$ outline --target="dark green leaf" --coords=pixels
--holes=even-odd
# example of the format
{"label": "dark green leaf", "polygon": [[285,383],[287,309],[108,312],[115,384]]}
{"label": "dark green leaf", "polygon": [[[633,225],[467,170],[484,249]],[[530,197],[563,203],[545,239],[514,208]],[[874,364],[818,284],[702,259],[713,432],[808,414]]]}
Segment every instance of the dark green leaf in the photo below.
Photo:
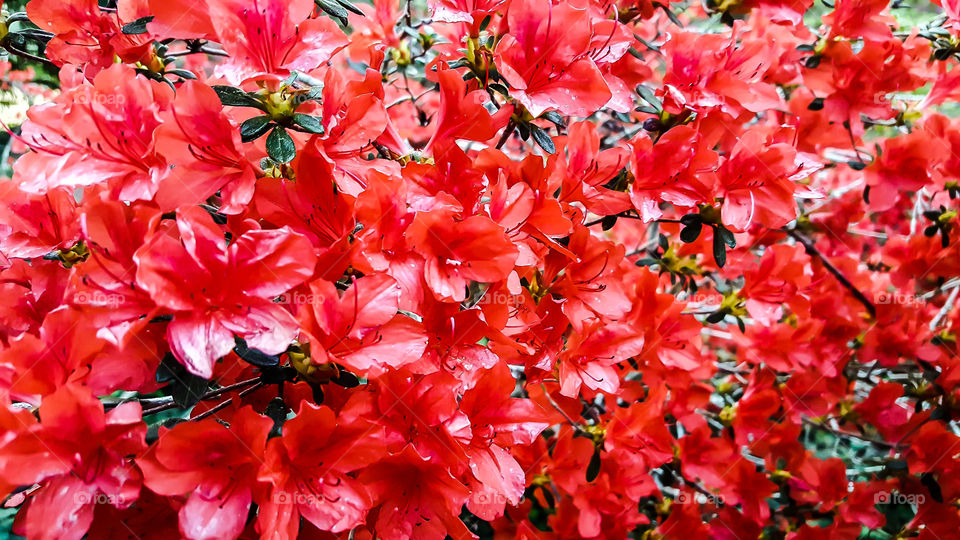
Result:
{"label": "dark green leaf", "polygon": [[172,69],[164,72],[165,75],[175,75],[183,79],[193,80],[197,78],[195,74],[189,70],[179,69]]}
{"label": "dark green leaf", "polygon": [[279,163],[288,163],[295,157],[296,151],[296,147],[293,140],[283,127],[279,126],[275,126],[268,136],[266,142],[267,152],[270,158]]}
{"label": "dark green leaf", "polygon": [[857,171],[860,171],[866,168],[867,165],[861,161],[848,161],[847,164],[853,169]]}
{"label": "dark green leaf", "polygon": [[272,439],[272,437],[280,436],[282,431],[282,427],[287,418],[288,407],[281,397],[274,397],[269,403],[264,411],[264,415],[273,420],[274,424],[269,435]]}
{"label": "dark green leaf", "polygon": [[529,139],[530,133],[530,125],[525,123],[521,123],[517,125],[517,131],[521,138],[521,139],[525,141]]}
{"label": "dark green leaf", "polygon": [[551,154],[555,153],[556,149],[553,140],[546,131],[537,126],[531,125],[531,133],[536,143],[545,151]]}
{"label": "dark green leaf", "polygon": [[654,91],[642,84],[637,86],[635,90],[641,98],[656,109],[656,112],[662,112],[662,105],[655,95]]}
{"label": "dark green leaf", "polygon": [[504,96],[509,96],[509,91],[507,87],[502,84],[498,83],[491,83],[487,85],[487,88],[496,92]]}
{"label": "dark green leaf", "polygon": [[599,447],[594,452],[586,470],[586,482],[593,482],[599,475],[601,467],[601,460]]}
{"label": "dark green leaf", "polygon": [[293,120],[295,123],[308,132],[322,135],[324,132],[322,121],[319,117],[312,116],[300,113],[296,113]]}
{"label": "dark green leaf", "polygon": [[928,490],[933,500],[938,503],[943,503],[943,497],[941,487],[931,472],[921,474],[920,481]]}
{"label": "dark green leaf", "polygon": [[541,115],[541,118],[551,122],[559,128],[563,128],[567,127],[566,121],[560,113],[556,111],[547,111]]}
{"label": "dark green leaf", "polygon": [[200,377],[184,371],[173,384],[171,388],[171,395],[175,404],[181,408],[189,408],[196,404],[209,387],[209,381]]}
{"label": "dark green leaf", "polygon": [[481,32],[485,31],[492,19],[492,15],[486,15],[482,21],[480,26],[479,29]]}
{"label": "dark green leaf", "polygon": [[323,403],[324,399],[324,393],[321,384],[311,384],[312,396],[315,403],[319,405]]}
{"label": "dark green leaf", "polygon": [[167,352],[159,365],[155,374],[155,379],[158,384],[166,383],[171,381],[183,371],[183,367],[175,358],[172,353]]}
{"label": "dark green leaf", "polygon": [[656,6],[661,8],[667,16],[671,22],[677,26],[682,28],[683,24],[676,14],[669,9],[668,5],[664,4],[657,3]]}
{"label": "dark green leaf", "polygon": [[248,347],[247,343],[242,338],[235,338],[235,345],[234,352],[243,360],[255,366],[260,367],[276,366],[279,365],[279,357],[274,355],[269,355],[257,349]]}
{"label": "dark green leaf", "polygon": [[249,118],[240,125],[240,133],[243,142],[249,142],[257,139],[267,133],[270,129],[272,120],[270,116],[264,115]]}
{"label": "dark green leaf", "polygon": [[726,262],[726,246],[720,234],[715,233],[713,237],[713,241],[712,243],[714,260],[719,268],[722,268]]}
{"label": "dark green leaf", "polygon": [[710,314],[706,317],[706,322],[713,324],[717,323],[721,321],[725,318],[725,313],[722,311],[717,311]]}
{"label": "dark green leaf", "polygon": [[602,218],[601,223],[601,227],[603,231],[607,231],[611,229],[616,224],[618,217],[617,215],[609,215]]}
{"label": "dark green leaf", "polygon": [[264,105],[256,98],[241,89],[229,86],[213,86],[219,97],[222,104],[226,106],[239,106],[252,107],[265,110]]}
{"label": "dark green leaf", "polygon": [[736,247],[736,239],[734,234],[728,229],[722,225],[717,225],[715,228],[716,234],[719,234],[724,243],[730,248]]}
{"label": "dark green leaf", "polygon": [[147,23],[151,22],[154,18],[154,15],[142,17],[135,20],[122,26],[120,31],[124,34],[131,35],[143,34],[147,32]]}
{"label": "dark green leaf", "polygon": [[356,375],[342,369],[340,369],[336,378],[335,378],[330,381],[346,388],[353,388],[359,385],[360,382]]}
{"label": "dark green leaf", "polygon": [[680,239],[685,243],[691,243],[695,241],[700,234],[703,225],[699,222],[695,222],[697,223],[692,223],[681,230],[680,235]]}
{"label": "dark green leaf", "polygon": [[275,384],[293,380],[297,377],[298,373],[293,367],[286,366],[282,367],[276,366],[268,366],[261,368],[261,381],[265,384]]}
{"label": "dark green leaf", "polygon": [[340,5],[332,0],[315,0],[315,4],[323,11],[332,17],[338,19],[341,24],[346,25],[350,13]]}
{"label": "dark green leaf", "polygon": [[364,13],[360,9],[353,5],[350,1],[346,0],[335,0],[339,5],[351,12],[364,17]]}
{"label": "dark green leaf", "polygon": [[696,223],[702,223],[702,219],[700,214],[686,214],[679,219],[680,223],[684,225],[690,225]]}

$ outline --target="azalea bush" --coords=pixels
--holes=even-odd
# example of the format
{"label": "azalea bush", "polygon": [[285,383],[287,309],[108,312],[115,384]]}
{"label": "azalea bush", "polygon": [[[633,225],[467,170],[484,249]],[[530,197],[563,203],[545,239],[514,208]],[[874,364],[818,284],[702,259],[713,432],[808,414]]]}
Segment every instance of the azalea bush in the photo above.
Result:
{"label": "azalea bush", "polygon": [[0,191],[0,487],[7,527],[28,539],[95,538],[611,538],[664,539],[951,538],[960,527],[960,362],[957,355],[960,282],[960,3],[919,1],[651,0],[119,0],[31,0],[25,6],[7,5],[0,22],[4,103]]}

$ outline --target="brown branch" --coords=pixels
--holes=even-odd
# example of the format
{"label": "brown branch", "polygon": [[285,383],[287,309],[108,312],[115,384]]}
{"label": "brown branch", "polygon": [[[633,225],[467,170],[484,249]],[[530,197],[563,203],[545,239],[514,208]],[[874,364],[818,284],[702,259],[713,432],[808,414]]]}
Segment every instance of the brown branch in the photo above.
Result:
{"label": "brown branch", "polygon": [[815,246],[813,241],[792,229],[783,229],[787,234],[803,245],[807,254],[820,260],[824,267],[861,303],[865,306],[872,318],[876,318],[876,308],[869,299],[840,272]]}
{"label": "brown branch", "polygon": [[[260,377],[256,377],[204,393],[200,398],[200,401],[214,398],[231,391],[251,385],[260,381]],[[144,410],[142,414],[144,416],[175,408],[178,408],[177,404],[171,401],[170,403]]]}

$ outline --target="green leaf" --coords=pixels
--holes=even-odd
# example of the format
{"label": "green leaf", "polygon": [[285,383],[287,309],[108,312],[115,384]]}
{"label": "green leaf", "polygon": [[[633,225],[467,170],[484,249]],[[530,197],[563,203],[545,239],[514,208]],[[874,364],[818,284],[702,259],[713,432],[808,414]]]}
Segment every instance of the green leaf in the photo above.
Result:
{"label": "green leaf", "polygon": [[555,111],[547,111],[541,115],[541,118],[551,122],[559,128],[564,128],[568,126],[563,116],[559,112]]}
{"label": "green leaf", "polygon": [[124,34],[131,35],[143,34],[147,32],[147,24],[153,20],[155,16],[152,15],[148,16],[142,17],[135,20],[122,26],[120,31]]}
{"label": "green leaf", "polygon": [[279,365],[279,357],[274,355],[269,355],[257,349],[248,347],[246,341],[239,337],[235,337],[235,345],[234,352],[243,360],[257,367],[266,367]]}
{"label": "green leaf", "polygon": [[675,13],[670,10],[667,4],[655,3],[655,7],[660,7],[665,13],[670,21],[677,26],[682,28],[684,24],[680,20]]}
{"label": "green leaf", "polygon": [[265,416],[273,420],[274,424],[269,434],[270,438],[282,435],[282,427],[287,419],[288,408],[282,398],[278,397],[274,397],[269,403],[264,411]]}
{"label": "green leaf", "polygon": [[702,223],[697,222],[687,225],[680,233],[680,239],[685,243],[691,243],[695,241],[700,234],[702,227]]}
{"label": "green leaf", "polygon": [[292,121],[308,132],[321,135],[324,134],[324,129],[322,121],[319,117],[312,116],[300,113],[295,113]]}
{"label": "green leaf", "polygon": [[499,83],[488,83],[487,88],[500,94],[504,96],[509,96],[509,92],[508,88],[504,85]]}
{"label": "green leaf", "polygon": [[349,15],[348,11],[338,3],[331,0],[315,0],[315,4],[323,11],[332,17],[338,20],[342,25],[346,25]]}
{"label": "green leaf", "polygon": [[730,248],[736,247],[736,239],[734,234],[728,229],[722,225],[717,225],[715,228],[716,233],[719,234],[724,243]]}
{"label": "green leaf", "polygon": [[342,369],[340,369],[336,378],[331,379],[331,382],[346,388],[353,388],[359,386],[360,382],[358,377],[356,375]]}
{"label": "green leaf", "polygon": [[552,154],[556,152],[556,149],[553,141],[547,132],[537,126],[531,124],[531,133],[536,143],[546,152]]}
{"label": "green leaf", "polygon": [[598,477],[601,467],[600,449],[596,447],[586,470],[586,482],[593,482]]}
{"label": "green leaf", "polygon": [[717,311],[710,314],[706,317],[706,322],[709,323],[714,324],[724,320],[726,314],[722,311]]}
{"label": "green leaf", "polygon": [[852,169],[856,171],[860,171],[866,168],[866,164],[860,161],[848,161],[847,163]]}
{"label": "green leaf", "polygon": [[613,215],[605,216],[601,221],[601,227],[603,231],[607,231],[613,228],[616,223],[619,217],[615,214]]}
{"label": "green leaf", "polygon": [[656,109],[656,113],[662,112],[662,105],[658,99],[657,99],[653,90],[641,84],[637,86],[635,90],[641,98]]}
{"label": "green leaf", "polygon": [[687,214],[683,216],[679,220],[681,224],[686,225],[691,225],[695,223],[702,223],[702,219],[700,214],[695,213],[693,214]]}
{"label": "green leaf", "polygon": [[263,115],[250,118],[242,123],[240,127],[240,133],[243,142],[249,142],[257,139],[267,133],[271,125],[271,116]]}
{"label": "green leaf", "polygon": [[172,69],[164,72],[164,75],[175,75],[183,79],[187,79],[194,80],[197,78],[195,74],[189,70],[181,69]]}
{"label": "green leaf", "polygon": [[209,387],[209,381],[185,371],[178,376],[178,380],[172,385],[171,394],[174,402],[178,407],[186,409],[196,404]]}
{"label": "green leaf", "polygon": [[253,107],[265,111],[264,105],[256,98],[252,95],[238,88],[227,86],[218,86],[213,86],[221,102],[225,106],[234,106]]}
{"label": "green leaf", "polygon": [[345,9],[357,15],[364,16],[364,12],[355,6],[348,0],[334,0]]}
{"label": "green leaf", "polygon": [[323,403],[325,397],[321,384],[310,384],[313,400],[315,404],[319,405]]}
{"label": "green leaf", "polygon": [[726,262],[726,246],[720,234],[715,233],[713,237],[713,241],[712,243],[714,260],[719,268],[722,268]]}
{"label": "green leaf", "polygon": [[296,147],[293,140],[283,127],[279,126],[275,126],[268,136],[266,142],[267,152],[270,158],[279,163],[288,163],[295,157],[296,151]]}

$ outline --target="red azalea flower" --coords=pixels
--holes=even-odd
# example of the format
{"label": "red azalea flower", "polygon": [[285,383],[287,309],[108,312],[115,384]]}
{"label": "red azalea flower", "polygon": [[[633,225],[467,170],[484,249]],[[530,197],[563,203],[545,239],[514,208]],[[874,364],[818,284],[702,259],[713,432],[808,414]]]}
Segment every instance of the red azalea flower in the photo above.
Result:
{"label": "red azalea flower", "polygon": [[137,267],[137,285],[148,293],[157,305],[174,313],[174,318],[167,327],[167,336],[174,354],[192,373],[207,378],[211,377],[214,362],[234,348],[234,335],[244,338],[250,346],[269,354],[283,352],[298,333],[296,321],[287,310],[270,300],[302,282],[312,274],[315,258],[311,244],[306,238],[286,228],[274,230],[250,230],[233,239],[228,247],[223,233],[206,211],[197,206],[178,210],[175,222],[163,221],[147,242],[134,256]]}

